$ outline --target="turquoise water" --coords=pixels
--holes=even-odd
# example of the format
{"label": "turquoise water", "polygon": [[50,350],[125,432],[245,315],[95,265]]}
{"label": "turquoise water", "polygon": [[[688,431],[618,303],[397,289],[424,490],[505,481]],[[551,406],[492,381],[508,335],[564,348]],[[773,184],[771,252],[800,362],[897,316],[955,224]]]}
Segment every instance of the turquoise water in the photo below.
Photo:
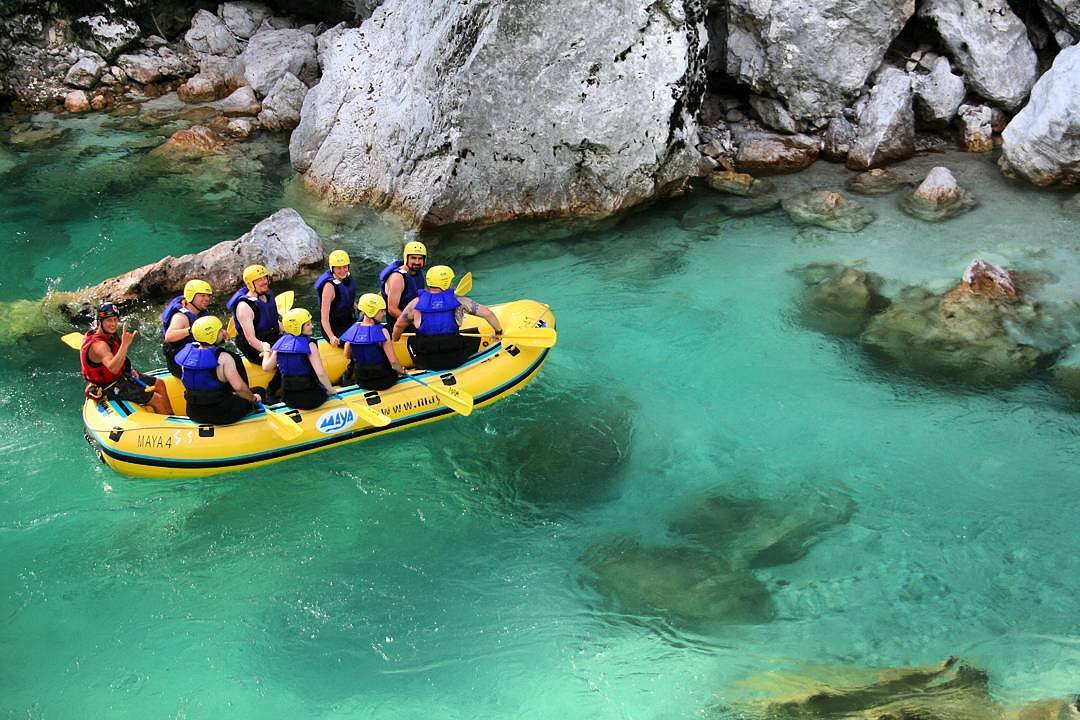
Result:
{"label": "turquoise water", "polygon": [[[892,196],[867,200],[880,219],[858,235],[800,232],[780,213],[736,220],[719,214],[708,190],[652,207],[602,229],[565,236],[554,226],[442,239],[433,254],[475,274],[475,298],[488,303],[523,296],[549,301],[558,317],[560,342],[532,387],[473,415],[255,471],[181,482],[126,479],[97,464],[82,438],[76,359],[47,334],[0,348],[0,419],[6,458],[0,476],[0,712],[5,717],[494,717],[683,718],[745,695],[741,682],[766,672],[812,664],[887,666],[935,663],[955,654],[989,671],[995,696],[1007,705],[1076,691],[1080,652],[1079,536],[1080,414],[1042,377],[1007,389],[962,387],[901,376],[866,357],[855,344],[808,330],[797,321],[802,284],[792,269],[813,262],[855,263],[886,276],[890,295],[909,282],[948,288],[977,254],[1043,275],[1038,296],[1065,316],[1080,287],[1076,223],[1057,210],[1058,197],[1009,185],[986,160],[939,155],[908,164],[913,175],[946,163],[982,202],[978,210],[941,226],[929,226],[900,214]],[[141,151],[85,156],[79,148],[127,137],[84,120],[66,144],[19,155],[0,192],[0,230],[7,262],[0,300],[35,299],[51,288],[72,289],[141,263],[236,237],[275,208],[296,202],[282,147],[267,142],[262,164],[244,164],[230,190],[137,173]],[[590,559],[615,542],[682,546],[667,524],[682,508],[708,494],[767,500],[793,511],[853,502],[851,519],[819,530],[805,556],[749,571],[771,597],[772,613],[760,622],[699,624],[635,607],[596,582]],[[368,282],[401,233],[394,221],[369,213],[337,214],[301,209],[332,243],[371,260],[358,264]],[[783,185],[840,187],[843,169],[821,165]],[[136,364],[154,363],[155,342],[142,338]],[[138,315],[150,327],[153,308]]]}

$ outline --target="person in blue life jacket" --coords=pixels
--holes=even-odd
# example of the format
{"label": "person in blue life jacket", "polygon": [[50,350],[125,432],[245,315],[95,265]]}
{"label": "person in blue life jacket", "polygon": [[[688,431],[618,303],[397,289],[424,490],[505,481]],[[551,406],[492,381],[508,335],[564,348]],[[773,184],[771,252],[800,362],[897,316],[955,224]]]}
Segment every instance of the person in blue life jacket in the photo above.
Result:
{"label": "person in blue life jacket", "polygon": [[354,383],[365,390],[384,390],[393,386],[405,370],[399,362],[388,332],[382,323],[385,318],[386,303],[381,296],[373,293],[366,293],[360,297],[357,307],[363,318],[343,333],[341,337],[344,347],[344,358],[351,360],[342,379],[342,383]]}
{"label": "person in blue life jacket", "polygon": [[259,364],[263,353],[269,352],[272,344],[281,336],[281,326],[274,295],[270,288],[269,272],[266,267],[257,264],[246,267],[243,271],[244,286],[236,291],[226,304],[226,308],[232,313],[237,330],[235,341],[237,348],[250,363]]}
{"label": "person in blue life jacket", "polygon": [[181,380],[184,386],[188,417],[195,422],[220,425],[233,423],[252,412],[261,400],[260,395],[252,391],[240,374],[237,360],[222,348],[226,335],[221,320],[214,316],[208,315],[195,320],[191,329],[193,340],[182,348],[176,355],[176,360],[182,369]]}
{"label": "person in blue life jacket", "polygon": [[339,336],[353,325],[355,318],[354,308],[356,300],[356,285],[350,273],[350,258],[344,250],[334,250],[329,254],[328,261],[329,269],[320,275],[314,284],[316,299],[323,335],[330,344],[336,347],[342,345]]}
{"label": "person in blue life jacket", "polygon": [[462,336],[458,331],[466,313],[484,318],[493,327],[495,341],[499,340],[502,333],[500,321],[490,309],[465,296],[457,297],[451,287],[454,277],[453,269],[439,264],[426,272],[426,289],[420,290],[418,298],[409,303],[395,324],[392,337],[393,341],[398,341],[410,322],[416,327],[416,334],[409,339],[408,346],[416,366],[431,370],[443,370],[457,367],[478,350],[481,339],[479,335]]}
{"label": "person in blue life jacket", "polygon": [[396,260],[383,268],[379,275],[381,294],[387,305],[387,327],[392,329],[405,307],[418,296],[419,292],[424,286],[423,271],[427,257],[427,248],[423,243],[413,240],[405,243],[403,250],[403,260]]}
{"label": "person in blue life jacket", "polygon": [[294,308],[286,313],[282,323],[284,332],[263,359],[262,366],[265,371],[279,370],[282,380],[283,401],[293,408],[309,410],[319,407],[334,391],[320,357],[316,341],[312,337],[312,313],[302,308]]}
{"label": "person in blue life jacket", "polygon": [[162,351],[168,368],[174,377],[180,377],[181,369],[175,360],[175,354],[192,341],[191,326],[196,320],[208,314],[208,307],[212,299],[212,288],[205,280],[192,279],[185,284],[182,295],[173,298],[166,306],[161,316],[163,340]]}

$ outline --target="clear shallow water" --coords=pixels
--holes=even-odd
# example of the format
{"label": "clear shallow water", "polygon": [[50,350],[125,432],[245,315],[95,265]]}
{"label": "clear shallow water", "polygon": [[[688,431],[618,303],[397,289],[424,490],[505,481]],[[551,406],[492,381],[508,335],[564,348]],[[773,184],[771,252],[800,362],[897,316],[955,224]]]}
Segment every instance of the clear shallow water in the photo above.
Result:
{"label": "clear shallow water", "polygon": [[[934,663],[956,654],[989,671],[996,697],[1010,703],[1076,691],[1080,654],[1077,536],[1080,417],[1042,378],[1006,390],[958,390],[896,375],[867,359],[854,345],[807,330],[796,321],[802,283],[790,270],[807,262],[855,262],[886,277],[890,293],[912,281],[947,288],[976,253],[1051,276],[1037,291],[1050,304],[1077,296],[1075,224],[1056,210],[1057,197],[1016,190],[987,165],[951,156],[943,159],[984,204],[969,215],[936,227],[900,215],[893,196],[868,200],[880,219],[859,235],[802,235],[780,213],[735,221],[716,214],[709,192],[654,207],[603,230],[506,246],[485,237],[447,239],[435,252],[476,276],[474,297],[489,303],[524,295],[550,301],[559,319],[560,342],[535,384],[505,402],[463,418],[251,472],[185,482],[129,480],[98,466],[82,440],[75,358],[48,337],[0,348],[0,412],[6,456],[0,478],[0,711],[13,717],[502,717],[681,718],[741,696],[746,678],[807,663],[889,666]],[[37,298],[50,286],[75,287],[105,278],[102,249],[123,246],[115,271],[235,236],[294,196],[280,153],[268,171],[243,176],[234,197],[207,214],[204,188],[141,183],[57,202],[57,189],[90,171],[70,147],[103,143],[81,134],[21,166],[37,180],[7,184],[0,194],[0,216],[10,267],[0,299]],[[592,584],[585,558],[614,538],[673,544],[666,522],[686,502],[707,493],[771,499],[849,498],[858,508],[851,520],[823,533],[805,558],[752,571],[773,597],[774,620],[701,631],[650,613],[623,614]],[[373,215],[319,215],[311,221],[356,254],[385,246],[398,229]],[[843,170],[825,165],[782,184],[840,186]],[[564,473],[544,488],[529,484],[550,453]],[[603,453],[599,438],[615,437],[620,462]],[[155,344],[143,338],[138,359],[151,363]],[[913,162],[914,175],[943,160]]]}

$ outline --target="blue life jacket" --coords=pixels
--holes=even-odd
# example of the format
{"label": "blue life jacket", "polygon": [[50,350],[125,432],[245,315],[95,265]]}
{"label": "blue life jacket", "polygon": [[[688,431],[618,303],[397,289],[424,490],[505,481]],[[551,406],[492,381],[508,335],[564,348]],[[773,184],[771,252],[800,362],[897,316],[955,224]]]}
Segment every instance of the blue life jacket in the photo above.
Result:
{"label": "blue life jacket", "polygon": [[387,358],[382,346],[386,339],[383,325],[379,324],[367,325],[358,322],[353,325],[344,333],[340,336],[340,340],[349,344],[352,362],[357,365],[380,365],[387,364]]}
{"label": "blue life jacket", "polygon": [[194,391],[213,392],[224,390],[227,386],[217,378],[218,357],[223,350],[219,347],[205,347],[193,342],[184,347],[176,354],[176,362],[182,369],[181,379],[185,389]]}
{"label": "blue life jacket", "polygon": [[183,314],[188,318],[189,324],[189,329],[188,338],[182,341],[173,341],[176,342],[190,342],[190,327],[195,321],[195,320],[208,314],[208,310],[203,310],[195,314],[183,307],[183,296],[177,296],[170,301],[165,308],[161,316],[163,337],[168,330],[173,316],[178,312]]}
{"label": "blue life jacket", "polygon": [[226,308],[232,313],[238,332],[235,341],[238,348],[247,355],[246,350],[252,350],[256,352],[262,348],[252,348],[246,338],[236,317],[236,311],[240,303],[244,302],[253,309],[253,327],[257,338],[265,342],[274,343],[281,335],[278,327],[279,317],[273,291],[267,291],[266,300],[253,300],[247,297],[247,290],[244,286],[235,292],[226,303]]}
{"label": "blue life jacket", "polygon": [[278,352],[277,363],[282,377],[308,377],[315,378],[315,373],[309,358],[310,349],[316,342],[309,336],[298,336],[285,333],[274,344],[272,349]]}
{"label": "blue life jacket", "polygon": [[453,289],[433,293],[423,288],[419,293],[419,300],[413,308],[421,313],[421,320],[417,332],[421,335],[436,335],[458,333],[459,327],[456,316],[456,310],[460,305]]}
{"label": "blue life jacket", "polygon": [[356,298],[356,286],[353,278],[350,273],[343,281],[334,277],[331,270],[327,270],[318,278],[314,284],[316,299],[316,306],[321,310],[322,293],[325,285],[329,282],[333,285],[335,292],[334,298],[330,308],[329,314],[331,319],[342,318],[352,319]]}
{"label": "blue life jacket", "polygon": [[379,275],[380,293],[385,300],[389,301],[385,288],[387,280],[392,273],[397,272],[403,277],[404,285],[399,304],[398,310],[404,309],[411,300],[417,297],[424,286],[421,274],[413,275],[404,268],[404,260],[396,260],[383,268]]}

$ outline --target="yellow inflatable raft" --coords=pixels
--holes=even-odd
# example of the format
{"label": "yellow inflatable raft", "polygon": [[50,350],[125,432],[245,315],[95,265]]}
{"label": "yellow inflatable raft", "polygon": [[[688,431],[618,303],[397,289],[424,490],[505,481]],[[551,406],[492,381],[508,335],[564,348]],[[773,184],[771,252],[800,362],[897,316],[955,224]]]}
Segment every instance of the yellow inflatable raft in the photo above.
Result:
{"label": "yellow inflatable raft", "polygon": [[[138,405],[121,401],[98,402],[87,400],[82,410],[86,436],[100,459],[120,474],[147,477],[193,477],[250,468],[389,433],[444,418],[463,411],[460,398],[470,399],[473,406],[485,406],[522,388],[536,376],[550,349],[524,339],[546,327],[549,347],[553,342],[555,318],[547,306],[529,299],[492,306],[503,327],[505,340],[492,343],[490,326],[482,320],[470,318],[473,328],[483,336],[479,352],[458,368],[447,371],[415,371],[410,374],[428,385],[404,378],[387,391],[365,391],[354,385],[340,388],[340,398],[330,398],[317,410],[299,411],[280,403],[266,408],[278,417],[269,418],[260,410],[229,426],[199,425],[181,414],[186,410],[181,383],[164,369],[148,374],[165,381],[175,415],[158,415]],[[347,365],[341,351],[320,340],[319,351],[331,379],[341,377]],[[260,368],[248,366],[251,386],[265,385],[267,378]],[[389,423],[381,427],[371,423],[369,409],[389,418]],[[410,365],[403,341],[396,349],[404,365]],[[519,333],[520,344],[514,344],[515,331]]]}

